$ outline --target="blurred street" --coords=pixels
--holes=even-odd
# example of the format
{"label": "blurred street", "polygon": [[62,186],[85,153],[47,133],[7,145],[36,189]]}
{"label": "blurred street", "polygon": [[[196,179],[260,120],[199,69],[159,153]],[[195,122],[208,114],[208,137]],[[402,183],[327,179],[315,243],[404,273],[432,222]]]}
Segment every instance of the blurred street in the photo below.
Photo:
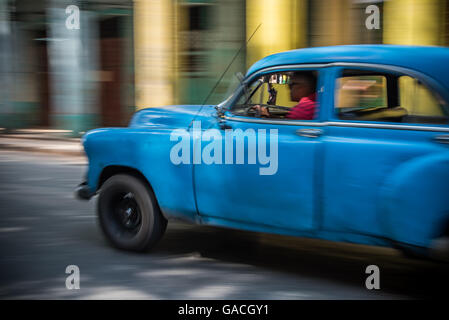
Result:
{"label": "blurred street", "polygon": [[[85,172],[86,165],[84,157],[52,154],[23,152],[0,149],[0,299],[28,298],[35,299],[271,299],[406,299],[440,297],[449,283],[446,266],[424,261],[406,259],[396,251],[389,249],[268,235],[260,235],[248,232],[228,231],[210,227],[193,226],[174,221],[170,222],[165,236],[151,253],[135,254],[116,250],[107,244],[96,223],[95,212],[96,199],[84,202],[74,199],[73,191]],[[65,267],[73,264],[79,266],[81,277],[80,290],[68,290],[65,286]],[[365,268],[371,264],[379,265],[381,289],[369,291],[365,287]]]}
{"label": "blurred street", "polygon": [[85,155],[79,138],[69,138],[64,136],[65,130],[49,130],[23,129],[21,130],[17,130],[7,133],[3,132],[0,136],[0,148],[8,150],[40,152],[81,157]]}

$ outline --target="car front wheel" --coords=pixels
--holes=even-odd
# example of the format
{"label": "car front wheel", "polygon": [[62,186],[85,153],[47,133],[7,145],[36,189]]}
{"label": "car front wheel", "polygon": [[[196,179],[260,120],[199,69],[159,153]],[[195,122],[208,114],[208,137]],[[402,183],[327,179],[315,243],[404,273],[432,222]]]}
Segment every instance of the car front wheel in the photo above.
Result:
{"label": "car front wheel", "polygon": [[155,196],[150,188],[139,178],[131,175],[123,174],[117,174],[106,180],[100,189],[98,203],[98,215],[101,228],[107,239],[117,248],[132,251],[146,251],[153,247],[163,235],[166,229],[167,221],[162,215],[156,202]]}

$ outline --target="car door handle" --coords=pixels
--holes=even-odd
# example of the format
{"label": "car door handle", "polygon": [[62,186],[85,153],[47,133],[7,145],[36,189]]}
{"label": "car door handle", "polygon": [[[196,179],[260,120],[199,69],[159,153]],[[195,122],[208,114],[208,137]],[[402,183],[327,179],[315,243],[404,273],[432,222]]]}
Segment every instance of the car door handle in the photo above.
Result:
{"label": "car door handle", "polygon": [[298,129],[297,131],[296,129],[296,134],[300,136],[315,138],[320,136],[322,134],[322,130],[320,129]]}
{"label": "car door handle", "polygon": [[449,144],[449,135],[440,135],[435,137],[434,136],[434,140],[439,143],[448,144]]}

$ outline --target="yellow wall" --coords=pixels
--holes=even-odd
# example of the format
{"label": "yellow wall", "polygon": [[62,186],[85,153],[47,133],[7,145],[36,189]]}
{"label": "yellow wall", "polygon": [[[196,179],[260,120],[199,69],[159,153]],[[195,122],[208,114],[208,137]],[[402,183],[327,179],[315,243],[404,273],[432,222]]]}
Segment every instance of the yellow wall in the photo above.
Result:
{"label": "yellow wall", "polygon": [[279,52],[306,46],[307,22],[307,8],[305,0],[247,0],[247,17],[247,40],[251,36],[259,24],[262,24],[256,33],[250,41],[247,48],[247,67],[249,67],[255,62],[268,55]]}
{"label": "yellow wall", "polygon": [[[397,0],[384,2],[384,26],[383,33],[384,43],[389,44],[412,45],[442,45],[444,40],[443,23],[444,2],[439,0]],[[423,90],[417,90],[415,82],[411,78],[403,77],[400,82],[401,104],[410,113],[421,115],[432,115],[436,116],[441,115],[441,112],[435,98],[429,95],[427,91]]]}
{"label": "yellow wall", "polygon": [[135,75],[136,101],[137,109],[173,104],[173,91],[174,59],[173,55],[174,49],[173,33],[174,19],[174,11],[171,1],[147,0],[134,0],[134,7]]}
{"label": "yellow wall", "polygon": [[311,34],[310,45],[314,47],[317,46],[325,46],[351,44],[357,43],[357,35],[359,26],[355,24],[357,17],[353,15],[357,12],[350,9],[353,4],[353,0],[334,0],[330,1],[326,0],[314,0],[314,6],[309,18],[312,22],[310,33]]}
{"label": "yellow wall", "polygon": [[383,21],[384,25],[383,32],[384,43],[389,44],[414,45],[437,45],[441,44],[443,31],[442,24],[443,1],[437,0],[397,0],[393,1],[384,1],[384,14]]}

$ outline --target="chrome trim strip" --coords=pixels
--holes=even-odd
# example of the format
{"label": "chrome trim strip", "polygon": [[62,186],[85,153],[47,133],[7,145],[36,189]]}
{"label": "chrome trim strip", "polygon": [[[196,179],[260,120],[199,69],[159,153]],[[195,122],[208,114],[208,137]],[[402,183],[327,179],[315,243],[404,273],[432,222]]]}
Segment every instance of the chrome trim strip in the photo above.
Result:
{"label": "chrome trim strip", "polygon": [[444,132],[449,132],[449,127],[443,127],[421,126],[408,125],[390,124],[369,123],[347,122],[334,122],[330,121],[325,123],[329,126],[346,127],[370,128],[383,129],[406,130],[421,131]]}
{"label": "chrome trim strip", "polygon": [[342,67],[354,67],[375,68],[375,69],[379,68],[406,73],[422,74],[421,72],[411,69],[400,66],[385,64],[368,63],[360,62],[331,62],[327,63],[307,64],[295,64],[279,65],[263,68],[255,71],[246,77],[251,76],[273,70],[289,69],[292,70],[299,69],[318,68],[339,66]]}
{"label": "chrome trim strip", "polygon": [[232,121],[252,123],[270,124],[279,125],[291,125],[295,126],[318,127],[330,126],[341,127],[348,127],[369,128],[382,129],[405,130],[421,131],[442,132],[449,132],[449,127],[416,126],[412,125],[389,124],[369,123],[347,122],[337,122],[333,121],[321,122],[286,120],[278,120],[260,119],[252,118],[234,117],[224,116],[224,119]]}
{"label": "chrome trim strip", "polygon": [[251,78],[255,75],[275,70],[289,69],[292,70],[314,68],[318,68],[339,66],[346,67],[354,67],[377,68],[381,68],[393,71],[398,71],[406,73],[406,71],[417,73],[415,70],[413,70],[398,66],[385,64],[366,63],[350,62],[331,62],[327,63],[307,64],[297,64],[279,65],[263,68],[256,71],[246,76]]}
{"label": "chrome trim strip", "polygon": [[304,126],[309,126],[318,127],[325,126],[327,122],[315,122],[288,120],[273,120],[265,119],[251,118],[235,117],[223,116],[226,120],[242,122],[254,123],[271,124],[287,125]]}
{"label": "chrome trim strip", "polygon": [[292,64],[286,65],[278,65],[264,68],[257,70],[246,76],[246,77],[250,76],[251,77],[254,75],[267,72],[267,71],[284,69],[286,68],[292,70],[301,69],[316,68],[320,68],[334,65],[334,63],[320,63],[318,64],[296,64],[290,65]]}

